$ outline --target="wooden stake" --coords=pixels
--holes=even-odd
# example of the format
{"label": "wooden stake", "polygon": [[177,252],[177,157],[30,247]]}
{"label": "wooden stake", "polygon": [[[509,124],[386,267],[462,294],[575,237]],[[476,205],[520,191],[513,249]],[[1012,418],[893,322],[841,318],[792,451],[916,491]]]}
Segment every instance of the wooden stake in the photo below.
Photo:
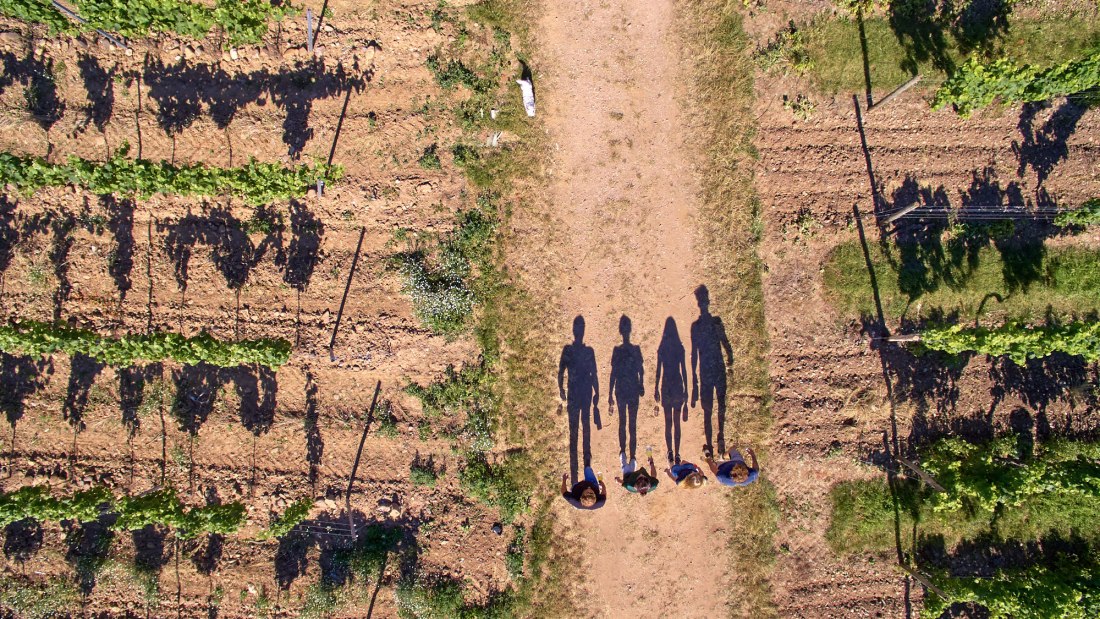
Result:
{"label": "wooden stake", "polygon": [[915,204],[908,206],[886,218],[886,224],[893,224],[899,219],[920,208],[923,206],[920,202],[915,203]]}
{"label": "wooden stake", "polygon": [[922,470],[914,463],[900,456],[896,456],[897,461],[908,468],[915,473],[927,484],[939,492],[946,492],[946,489],[927,473]]}
{"label": "wooden stake", "polygon": [[881,100],[868,107],[869,112],[882,106],[918,83],[922,79],[922,75],[918,74],[886,96]]}
{"label": "wooden stake", "polygon": [[944,600],[948,600],[949,596],[936,586],[923,574],[905,564],[899,563],[898,565],[906,572],[928,589],[934,592]]}

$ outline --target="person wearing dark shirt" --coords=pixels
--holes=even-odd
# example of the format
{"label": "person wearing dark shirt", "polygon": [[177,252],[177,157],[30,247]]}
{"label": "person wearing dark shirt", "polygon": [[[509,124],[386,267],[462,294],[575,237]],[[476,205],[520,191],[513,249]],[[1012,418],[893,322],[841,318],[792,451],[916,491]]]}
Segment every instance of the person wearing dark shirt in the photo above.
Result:
{"label": "person wearing dark shirt", "polygon": [[592,472],[592,468],[586,468],[584,479],[576,484],[570,489],[568,485],[568,472],[562,475],[561,491],[562,497],[574,507],[578,509],[594,510],[603,506],[606,501],[606,487]]}
{"label": "person wearing dark shirt", "polygon": [[623,478],[615,478],[627,491],[639,494],[643,496],[657,488],[659,481],[656,476],[656,467],[651,456],[648,461],[649,465],[649,470],[643,467],[637,467],[636,462],[631,461],[623,467]]}
{"label": "person wearing dark shirt", "polygon": [[686,462],[682,462],[678,460],[665,471],[669,478],[673,480],[678,487],[683,487],[689,489],[696,489],[701,487],[706,484],[707,479],[698,466],[692,463]]}

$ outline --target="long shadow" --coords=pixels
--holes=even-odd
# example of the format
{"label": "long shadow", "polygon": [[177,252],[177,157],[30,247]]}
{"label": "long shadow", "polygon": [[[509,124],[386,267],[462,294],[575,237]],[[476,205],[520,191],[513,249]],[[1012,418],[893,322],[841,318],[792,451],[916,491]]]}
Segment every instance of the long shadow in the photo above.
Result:
{"label": "long shadow", "polygon": [[189,439],[189,451],[188,455],[190,488],[194,489],[194,443],[202,426],[212,412],[219,391],[222,385],[221,369],[204,363],[192,366],[185,366],[173,372],[176,391],[172,404],[171,413],[181,431],[187,432]]}
{"label": "long shadow", "polygon": [[[1053,427],[1046,411],[1054,403],[1068,399],[1079,404],[1086,411],[1096,410],[1097,394],[1088,386],[1096,384],[1096,370],[1081,357],[1057,353],[1048,357],[1030,360],[1024,365],[1018,365],[1007,359],[996,360],[990,365],[989,375],[993,384],[991,414],[1008,395],[1015,395],[1036,412],[1039,438],[1043,439],[1054,433],[1065,435],[1074,432],[1072,427]],[[1069,424],[1068,416],[1062,423]]]}
{"label": "long shadow", "polygon": [[[582,316],[576,316],[573,323],[574,342],[564,346],[559,360],[558,383],[561,399],[565,401],[569,427],[569,442],[570,472],[573,484],[579,480],[580,462],[586,467],[591,466],[591,420],[593,409],[598,407],[599,388],[598,383],[597,368],[594,350],[583,342],[585,331],[585,322]],[[567,383],[562,381],[568,375]]]}
{"label": "long shadow", "polygon": [[44,52],[40,58],[29,52],[21,58],[10,52],[0,52],[0,63],[3,69],[0,73],[0,95],[9,87],[19,82],[24,88],[23,94],[26,108],[42,128],[47,131],[64,115],[65,105],[59,96],[55,76],[56,67],[53,60],[46,58]]}
{"label": "long shadow", "polygon": [[132,287],[131,275],[134,263],[135,240],[133,230],[134,219],[133,214],[135,205],[132,201],[124,199],[120,200],[112,196],[102,196],[99,203],[107,211],[109,218],[106,226],[115,239],[115,247],[109,257],[108,270],[119,292],[119,307],[124,303],[126,295]]}
{"label": "long shadow", "polygon": [[955,64],[948,52],[947,32],[949,27],[937,9],[938,0],[898,0],[891,3],[889,9],[889,23],[897,38],[905,50],[906,56],[900,65],[904,70],[914,75],[918,72],[920,64],[930,62],[938,69],[950,74],[955,70]]}
{"label": "long shadow", "polygon": [[0,406],[11,429],[11,442],[9,459],[14,457],[17,424],[26,413],[26,400],[36,391],[44,386],[47,373],[52,372],[52,365],[50,360],[10,355],[0,351],[0,383],[4,384],[0,392]]}
{"label": "long shadow", "polygon": [[658,397],[664,413],[664,434],[667,451],[675,462],[679,458],[681,433],[681,413],[687,414],[687,385],[686,350],[680,339],[675,321],[672,317],[667,317],[661,341],[658,347],[654,391],[655,399]]}
{"label": "long shadow", "polygon": [[[865,84],[865,98],[868,109],[873,105],[872,84],[870,70],[868,44],[863,16],[863,11],[861,6],[857,5],[856,18],[860,42],[862,58],[862,65]],[[862,121],[860,124],[860,130],[862,135]]]}
{"label": "long shadow", "polygon": [[333,97],[350,90],[361,91],[372,78],[372,70],[363,71],[356,64],[346,69],[341,62],[330,70],[323,59],[312,59],[275,72],[265,69],[249,73],[230,73],[221,68],[203,64],[193,64],[186,60],[167,65],[157,60],[147,61],[142,71],[142,78],[148,88],[148,95],[158,103],[157,119],[160,127],[173,136],[189,126],[207,109],[219,129],[225,129],[245,106],[252,103],[263,105],[270,99],[271,103],[286,111],[283,140],[292,156],[298,156],[314,132],[309,127],[309,116],[315,100]]}
{"label": "long shadow", "polygon": [[321,463],[324,451],[324,443],[319,424],[319,413],[317,395],[318,389],[311,371],[307,371],[306,375],[305,400],[305,411],[304,422],[306,433],[306,459],[309,466],[309,479],[311,487],[315,493]]}
{"label": "long shadow", "polygon": [[64,418],[73,429],[76,434],[85,428],[84,417],[88,404],[92,386],[98,376],[106,366],[102,363],[84,354],[76,354],[71,357],[69,380],[62,411]]}
{"label": "long shadow", "polygon": [[76,225],[76,219],[70,213],[61,213],[53,216],[50,223],[53,237],[49,253],[49,258],[54,269],[54,274],[57,279],[58,283],[53,300],[53,321],[60,321],[63,307],[71,295],[72,287],[69,277],[69,254],[74,243],[73,232]]}
{"label": "long shadow", "polygon": [[242,424],[253,436],[252,472],[250,483],[250,492],[255,486],[256,478],[257,448],[258,438],[270,431],[275,420],[277,385],[274,371],[264,366],[239,366],[222,370],[222,381],[233,381],[239,402],[239,415]]}
{"label": "long shadow", "polygon": [[279,253],[275,254],[284,256],[284,268],[283,281],[296,290],[296,345],[300,339],[301,294],[307,288],[320,257],[320,249],[324,233],[324,228],[322,220],[307,209],[306,205],[296,200],[290,200],[289,213],[291,238],[285,254]]}
{"label": "long shadow", "polygon": [[115,515],[106,515],[95,521],[79,523],[74,522],[66,528],[65,543],[67,548],[66,559],[73,567],[76,573],[81,592],[86,597],[94,590],[98,574],[106,563],[115,535],[110,526],[115,518]]}
{"label": "long shadow", "polygon": [[620,318],[619,331],[624,341],[613,349],[608,387],[609,397],[609,410],[611,405],[610,397],[613,393],[618,412],[618,433],[620,452],[631,461],[635,459],[637,443],[637,420],[641,395],[644,391],[644,363],[640,347],[630,341],[632,327],[630,319],[625,315]]}
{"label": "long shadow", "polygon": [[[694,292],[701,315],[692,323],[690,330],[691,357],[690,364],[692,386],[691,393],[691,407],[699,403],[702,409],[706,444],[711,447],[717,445],[717,454],[726,452],[725,429],[727,398],[727,367],[733,366],[733,352],[722,319],[710,313],[710,302],[709,291],[705,285],[700,285]],[[715,443],[715,404],[717,404],[717,443]]]}
{"label": "long shadow", "polygon": [[[199,573],[210,577],[217,569],[223,557],[225,536],[217,533],[207,533],[191,556],[192,564]],[[222,501],[217,492],[216,487],[208,486],[205,492],[205,501],[207,506],[221,505]]]}
{"label": "long shadow", "polygon": [[15,255],[15,249],[21,237],[19,223],[16,214],[17,203],[9,200],[7,195],[0,195],[0,296],[4,291],[4,281],[6,273]]}
{"label": "long shadow", "polygon": [[[106,137],[105,128],[112,118],[115,99],[114,85],[117,72],[117,64],[113,65],[108,69],[104,68],[96,57],[84,54],[80,54],[77,62],[77,66],[87,94],[88,103],[84,108],[85,118],[82,128],[91,124]],[[108,145],[107,152],[111,151]]]}

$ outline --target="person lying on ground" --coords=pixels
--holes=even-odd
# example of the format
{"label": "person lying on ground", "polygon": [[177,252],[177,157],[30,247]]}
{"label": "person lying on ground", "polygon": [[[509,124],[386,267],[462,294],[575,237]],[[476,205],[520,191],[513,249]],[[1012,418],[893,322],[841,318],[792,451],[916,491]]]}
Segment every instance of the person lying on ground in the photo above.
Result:
{"label": "person lying on ground", "polygon": [[568,473],[563,473],[562,477],[561,490],[562,497],[575,508],[588,510],[597,509],[603,506],[606,500],[606,486],[597,477],[590,467],[586,467],[584,471],[584,479],[579,482],[569,489],[567,484],[568,480]]}
{"label": "person lying on ground", "polygon": [[708,445],[703,448],[706,462],[720,484],[737,487],[746,486],[754,482],[758,478],[759,470],[757,458],[752,448],[747,448],[746,452],[750,457],[752,462],[751,466],[747,465],[745,459],[736,448],[731,448],[728,453],[729,460],[719,463],[715,461],[711,447]]}
{"label": "person lying on ground", "polygon": [[679,486],[689,489],[694,489],[699,488],[706,484],[707,478],[696,464],[686,462],[682,462],[677,457],[675,462],[670,462],[670,467],[665,470],[666,474]]}
{"label": "person lying on ground", "polygon": [[624,464],[622,478],[616,477],[616,481],[620,483],[624,488],[630,492],[636,492],[643,496],[649,492],[657,488],[659,482],[656,476],[656,467],[651,456],[648,461],[649,463],[649,471],[644,467],[637,467],[635,461],[631,460],[628,464]]}

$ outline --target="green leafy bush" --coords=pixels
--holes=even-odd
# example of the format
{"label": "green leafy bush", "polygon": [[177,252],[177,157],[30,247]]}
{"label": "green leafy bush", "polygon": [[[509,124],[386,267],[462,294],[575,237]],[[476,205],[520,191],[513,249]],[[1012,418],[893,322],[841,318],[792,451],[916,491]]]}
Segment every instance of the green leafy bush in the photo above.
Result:
{"label": "green leafy bush", "polygon": [[1085,227],[1100,224],[1100,198],[1094,198],[1087,201],[1078,208],[1060,213],[1056,217],[1054,221],[1055,225],[1062,227]]}
{"label": "green leafy bush", "polygon": [[1020,66],[1004,57],[986,65],[976,56],[960,67],[944,82],[934,95],[933,108],[938,110],[950,104],[961,116],[969,116],[975,109],[987,106],[997,99],[1007,104],[1048,100],[1055,97],[1074,94],[1100,86],[1100,51],[1089,56],[1044,69],[1038,69],[1028,65]]}
{"label": "green leafy bush", "polygon": [[138,530],[150,525],[164,525],[174,528],[181,538],[189,539],[205,533],[231,534],[236,532],[246,520],[245,506],[239,502],[190,508],[186,508],[180,501],[174,489],[164,488],[141,496],[125,496],[118,499],[116,506],[118,517],[114,525],[115,530]]}
{"label": "green leafy bush", "polygon": [[0,579],[0,606],[22,619],[49,619],[72,616],[80,610],[81,595],[76,586],[71,580],[63,578],[51,578],[41,585],[8,575],[2,575]]}
{"label": "green leafy bush", "polygon": [[145,335],[131,335],[114,338],[103,336],[87,330],[35,321],[20,321],[12,325],[0,326],[0,350],[27,355],[45,355],[60,351],[71,355],[84,354],[108,365],[126,368],[141,360],[154,362],[169,358],[187,365],[206,363],[221,367],[235,367],[239,365],[256,363],[275,369],[286,363],[291,351],[291,343],[285,340],[264,339],[223,342],[204,332],[194,337],[187,337],[173,333],[156,333]]}
{"label": "green leafy bush", "polygon": [[306,497],[296,501],[287,507],[283,514],[277,517],[267,529],[260,534],[261,539],[281,539],[291,532],[295,527],[306,519],[310,511],[314,505],[314,499]]}
{"label": "green leafy bush", "polygon": [[74,520],[80,522],[90,522],[99,518],[103,504],[110,505],[113,501],[113,496],[108,489],[101,487],[79,492],[67,497],[53,497],[46,486],[26,486],[9,493],[0,493],[0,527],[29,518],[41,521],[49,521]]}
{"label": "green leafy bush", "polygon": [[927,349],[953,354],[972,352],[994,356],[1006,356],[1016,364],[1023,365],[1030,359],[1042,358],[1056,352],[1080,356],[1091,362],[1100,361],[1100,322],[1081,321],[1059,325],[1037,326],[1033,327],[1010,323],[995,328],[969,327],[958,325],[924,328],[920,334],[921,345]]}
{"label": "green leafy bush", "polygon": [[299,9],[287,3],[274,4],[268,0],[218,0],[213,8],[202,4],[183,0],[73,0],[70,4],[88,23],[82,24],[67,18],[47,0],[0,0],[0,14],[30,22],[47,24],[52,31],[72,33],[100,29],[130,38],[143,38],[152,34],[169,32],[197,39],[205,38],[215,25],[225,31],[228,45],[258,44],[268,30],[268,22],[296,13]]}
{"label": "green leafy bush", "polygon": [[399,616],[403,619],[503,619],[513,616],[513,595],[509,592],[496,593],[483,605],[466,604],[461,583],[452,580],[435,577],[409,576],[399,582],[395,592]]}
{"label": "green leafy bush", "polygon": [[490,465],[484,454],[469,453],[464,467],[459,476],[460,484],[464,491],[484,503],[499,508],[502,521],[510,524],[519,513],[526,509],[530,498],[530,491],[524,488],[512,473],[509,459],[498,465]]}
{"label": "green leafy bush", "polygon": [[1002,569],[989,578],[936,578],[936,584],[948,595],[947,600],[932,594],[926,595],[921,617],[925,619],[940,618],[954,603],[975,603],[988,609],[990,619],[1086,619],[1100,614],[1100,567],[1094,555],[1078,556],[1063,554],[1050,565],[1035,565],[1022,569]]}
{"label": "green leafy bush", "polygon": [[65,163],[53,164],[40,157],[14,155],[10,153],[0,153],[0,185],[8,184],[29,195],[42,187],[75,185],[100,194],[118,194],[143,198],[156,193],[174,194],[185,196],[237,196],[254,205],[303,196],[320,178],[330,182],[343,177],[342,167],[322,165],[286,168],[279,164],[259,162],[253,159],[243,166],[234,168],[221,168],[197,164],[174,165],[168,162],[126,158],[129,146],[123,146],[105,163],[69,156]]}

